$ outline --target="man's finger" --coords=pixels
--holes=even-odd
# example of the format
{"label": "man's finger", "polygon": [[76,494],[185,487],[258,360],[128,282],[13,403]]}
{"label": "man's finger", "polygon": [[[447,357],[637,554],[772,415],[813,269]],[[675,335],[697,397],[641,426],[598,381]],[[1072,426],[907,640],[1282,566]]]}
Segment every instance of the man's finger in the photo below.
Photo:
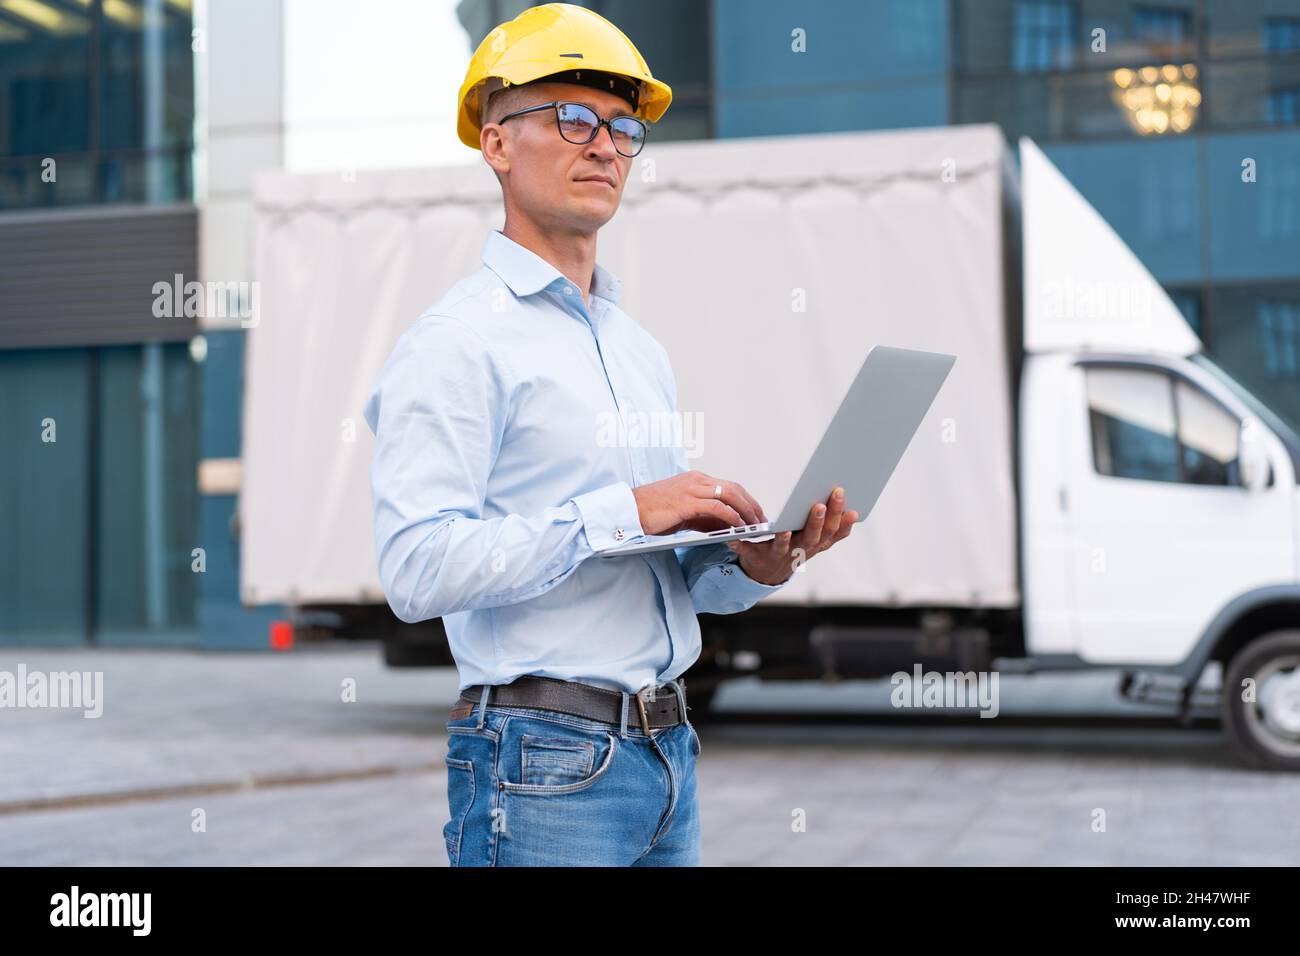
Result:
{"label": "man's finger", "polygon": [[825,517],[825,506],[819,503],[813,506],[803,530],[794,545],[809,550],[820,540]]}
{"label": "man's finger", "polygon": [[733,527],[751,523],[744,520],[739,513],[723,501],[715,498],[698,499],[697,504],[700,509],[700,513],[705,516],[718,518]]}
{"label": "man's finger", "polygon": [[766,521],[767,519],[758,501],[740,484],[736,482],[736,487],[739,493],[743,495],[749,502],[755,514],[756,518],[755,523]]}
{"label": "man's finger", "polygon": [[[749,499],[738,491],[738,486],[732,482],[705,476],[706,480],[701,486],[700,497],[705,499],[723,502],[741,518],[735,524],[750,524],[757,523],[757,514],[751,507]],[[714,494],[715,490],[720,490],[720,496]]]}
{"label": "man's finger", "polygon": [[705,489],[703,493],[704,497],[714,497],[714,491],[720,486],[722,490],[722,499],[726,502],[745,518],[746,523],[757,523],[766,519],[759,504],[747,490],[737,482],[718,479],[706,475]]}
{"label": "man's finger", "polygon": [[722,482],[723,490],[723,499],[745,519],[745,523],[750,524],[758,523],[758,509],[757,504],[740,485],[734,482]]}
{"label": "man's finger", "polygon": [[856,520],[856,511],[849,511],[843,513],[839,528],[832,533],[824,529],[821,539],[810,554],[821,553],[849,536]]}
{"label": "man's finger", "polygon": [[844,492],[842,488],[835,488],[828,501],[828,508],[823,526],[822,538],[832,537],[838,532],[845,507]]}

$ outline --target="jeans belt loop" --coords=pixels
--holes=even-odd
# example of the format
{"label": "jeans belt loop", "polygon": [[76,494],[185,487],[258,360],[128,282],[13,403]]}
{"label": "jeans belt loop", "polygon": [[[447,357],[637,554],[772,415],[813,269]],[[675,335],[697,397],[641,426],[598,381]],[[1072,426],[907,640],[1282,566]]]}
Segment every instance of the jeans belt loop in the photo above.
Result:
{"label": "jeans belt loop", "polygon": [[677,699],[681,717],[683,723],[689,723],[685,698],[684,681],[676,679],[670,682],[673,688],[674,693]]}
{"label": "jeans belt loop", "polygon": [[641,725],[643,730],[647,737],[652,737],[649,721],[645,705],[646,696],[648,695],[650,700],[655,700],[655,687],[653,683],[648,686],[643,688],[636,695]]}

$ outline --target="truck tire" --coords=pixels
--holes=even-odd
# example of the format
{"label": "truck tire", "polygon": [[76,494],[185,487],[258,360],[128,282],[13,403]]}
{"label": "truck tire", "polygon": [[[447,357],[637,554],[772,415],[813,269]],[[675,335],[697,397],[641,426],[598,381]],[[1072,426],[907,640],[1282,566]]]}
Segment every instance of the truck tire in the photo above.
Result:
{"label": "truck tire", "polygon": [[1221,702],[1223,728],[1233,749],[1247,764],[1259,768],[1300,771],[1300,629],[1269,633],[1250,641],[1231,658],[1225,671]]}

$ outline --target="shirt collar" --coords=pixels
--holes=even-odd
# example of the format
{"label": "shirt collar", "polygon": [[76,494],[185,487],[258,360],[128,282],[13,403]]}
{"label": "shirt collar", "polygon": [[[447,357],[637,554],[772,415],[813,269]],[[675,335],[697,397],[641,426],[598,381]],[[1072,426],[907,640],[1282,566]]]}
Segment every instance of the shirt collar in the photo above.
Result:
{"label": "shirt collar", "polygon": [[[482,261],[506,283],[515,295],[521,297],[533,294],[555,284],[569,281],[554,266],[530,250],[507,237],[499,230],[491,230],[483,247]],[[617,278],[597,262],[593,270],[591,294],[603,298],[616,306],[621,293],[621,284]]]}

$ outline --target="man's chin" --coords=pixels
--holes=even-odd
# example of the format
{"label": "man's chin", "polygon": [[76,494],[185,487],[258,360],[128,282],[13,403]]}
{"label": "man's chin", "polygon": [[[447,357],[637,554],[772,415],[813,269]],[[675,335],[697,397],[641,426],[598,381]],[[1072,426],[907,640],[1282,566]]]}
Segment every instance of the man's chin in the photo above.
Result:
{"label": "man's chin", "polygon": [[602,196],[598,197],[588,196],[579,196],[574,199],[575,208],[589,211],[593,214],[603,214],[611,217],[619,205],[617,196]]}
{"label": "man's chin", "polygon": [[617,211],[617,204],[605,203],[581,202],[571,204],[567,210],[567,218],[570,225],[579,231],[588,232],[594,232],[611,220]]}

